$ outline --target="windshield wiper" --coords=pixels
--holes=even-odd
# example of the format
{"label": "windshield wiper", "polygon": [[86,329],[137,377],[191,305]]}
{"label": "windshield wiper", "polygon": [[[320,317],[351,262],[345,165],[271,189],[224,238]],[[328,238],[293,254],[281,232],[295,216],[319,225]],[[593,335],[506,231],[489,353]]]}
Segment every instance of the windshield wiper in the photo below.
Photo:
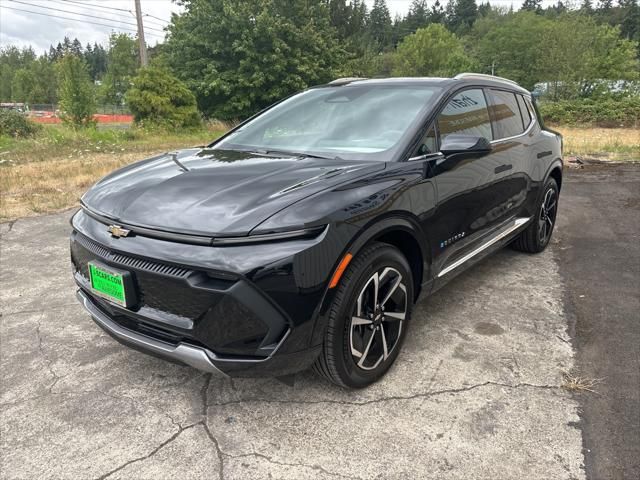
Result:
{"label": "windshield wiper", "polygon": [[256,150],[256,153],[268,155],[284,155],[303,158],[314,158],[332,160],[341,160],[341,158],[337,156],[335,157],[324,156],[313,154],[308,153],[291,151],[283,150],[270,150],[265,149],[263,150]]}

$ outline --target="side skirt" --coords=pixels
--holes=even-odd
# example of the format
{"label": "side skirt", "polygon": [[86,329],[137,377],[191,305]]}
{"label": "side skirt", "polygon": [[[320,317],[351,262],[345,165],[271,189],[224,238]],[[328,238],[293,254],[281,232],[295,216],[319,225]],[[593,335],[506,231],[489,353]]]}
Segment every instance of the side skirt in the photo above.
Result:
{"label": "side skirt", "polygon": [[500,241],[504,239],[516,231],[520,229],[529,223],[533,217],[520,217],[515,219],[512,223],[482,244],[460,258],[448,265],[447,265],[439,272],[437,277],[440,278],[459,267],[465,263],[483,252]]}

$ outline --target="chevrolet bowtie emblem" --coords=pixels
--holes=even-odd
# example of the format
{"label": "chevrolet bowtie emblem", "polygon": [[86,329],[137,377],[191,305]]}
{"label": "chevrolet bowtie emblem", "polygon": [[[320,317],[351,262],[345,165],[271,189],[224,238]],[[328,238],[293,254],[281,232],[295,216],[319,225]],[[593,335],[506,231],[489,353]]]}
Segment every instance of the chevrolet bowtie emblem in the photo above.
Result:
{"label": "chevrolet bowtie emblem", "polygon": [[108,227],[108,231],[110,232],[112,236],[117,238],[129,236],[130,230],[122,228],[121,226],[115,225],[109,225]]}

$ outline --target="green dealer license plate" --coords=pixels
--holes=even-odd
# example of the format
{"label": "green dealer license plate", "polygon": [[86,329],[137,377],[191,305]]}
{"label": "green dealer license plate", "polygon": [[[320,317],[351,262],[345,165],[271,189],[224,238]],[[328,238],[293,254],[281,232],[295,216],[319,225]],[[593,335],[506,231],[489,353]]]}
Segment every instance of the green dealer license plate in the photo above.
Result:
{"label": "green dealer license plate", "polygon": [[97,265],[90,261],[88,264],[91,286],[93,292],[98,295],[120,305],[127,306],[124,276],[122,272],[114,271],[102,265]]}

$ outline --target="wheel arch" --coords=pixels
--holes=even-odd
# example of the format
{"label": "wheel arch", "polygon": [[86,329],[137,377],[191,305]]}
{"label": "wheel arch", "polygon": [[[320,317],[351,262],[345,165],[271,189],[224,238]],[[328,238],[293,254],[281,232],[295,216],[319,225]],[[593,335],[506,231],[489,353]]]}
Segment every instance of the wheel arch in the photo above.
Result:
{"label": "wheel arch", "polygon": [[[360,232],[344,250],[333,271],[344,257],[349,254],[354,257],[367,246],[376,241],[386,243],[398,248],[407,259],[412,271],[414,286],[414,302],[418,297],[425,279],[428,278],[431,259],[428,240],[417,220],[401,212],[396,212],[377,219],[362,227]],[[312,344],[316,344],[321,341],[326,323],[326,314],[334,298],[334,289],[329,289],[328,284],[314,325],[312,337]]]}
{"label": "wheel arch", "polygon": [[562,163],[559,159],[554,161],[549,170],[545,178],[545,183],[547,178],[551,177],[555,180],[558,186],[558,190],[561,191],[563,172]]}
{"label": "wheel arch", "polygon": [[563,168],[562,159],[556,158],[547,169],[547,171],[544,177],[544,183],[550,177],[554,179],[558,185],[558,191],[562,190],[562,172]]}

